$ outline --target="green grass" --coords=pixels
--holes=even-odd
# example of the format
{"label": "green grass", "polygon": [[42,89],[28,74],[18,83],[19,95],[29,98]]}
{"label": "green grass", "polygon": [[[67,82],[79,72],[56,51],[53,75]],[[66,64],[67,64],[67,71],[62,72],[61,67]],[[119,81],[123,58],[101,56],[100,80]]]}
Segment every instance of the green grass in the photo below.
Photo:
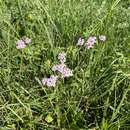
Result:
{"label": "green grass", "polygon": [[[130,48],[130,0],[0,0],[0,130],[81,130],[130,130]],[[48,88],[42,85],[41,81],[43,77],[54,73],[51,69],[54,64],[57,63],[57,56],[60,51],[65,51],[67,54],[67,64],[73,71],[74,76],[58,82],[55,88]],[[76,47],[77,40],[81,35],[87,39],[90,35],[100,36],[99,35],[103,34],[107,36],[107,40],[104,44],[99,41],[94,47],[95,48],[89,50],[84,47]],[[16,41],[23,36],[27,36],[32,38],[32,44],[21,50],[16,49]],[[47,117],[52,119],[49,124]]]}

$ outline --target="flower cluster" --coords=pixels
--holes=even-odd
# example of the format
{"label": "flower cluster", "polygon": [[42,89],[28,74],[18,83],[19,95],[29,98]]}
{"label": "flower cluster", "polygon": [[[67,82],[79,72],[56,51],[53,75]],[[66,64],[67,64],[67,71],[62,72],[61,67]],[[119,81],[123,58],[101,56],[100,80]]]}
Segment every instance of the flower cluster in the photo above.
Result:
{"label": "flower cluster", "polygon": [[31,43],[33,41],[31,39],[27,37],[24,37],[22,38],[16,42],[16,48],[18,49],[22,49],[26,47],[26,45]]}
{"label": "flower cluster", "polygon": [[43,78],[42,81],[43,85],[45,85],[49,87],[55,87],[57,79],[58,79],[58,76],[51,75],[49,78]]}
{"label": "flower cluster", "polygon": [[[73,71],[68,67],[67,66],[65,63],[66,61],[66,53],[62,52],[58,54],[58,59],[60,63],[59,64],[55,64],[52,68],[52,69],[54,72],[58,72],[58,75],[51,75],[51,76],[47,78],[43,78],[42,80],[42,84],[47,86],[50,87],[55,87],[56,85],[57,80],[61,77],[62,78],[70,77],[73,76]],[[77,43],[78,46],[82,46],[85,45],[87,49],[93,48],[94,45],[97,41],[97,37],[93,36],[90,36],[85,43],[85,39],[81,38],[80,37]],[[32,42],[32,40],[31,39],[27,37],[24,37],[20,39],[16,42],[16,48],[18,49],[22,49],[26,47],[26,46]],[[100,41],[105,42],[106,40],[106,36],[104,35],[100,35],[99,38]]]}
{"label": "flower cluster", "polygon": [[[67,67],[65,63],[66,61],[66,54],[63,52],[61,52],[60,54],[59,52],[58,59],[60,62],[60,64],[57,64],[52,67],[52,69],[55,73],[55,71],[59,72],[61,78],[62,77],[63,78],[73,76],[73,71],[69,68]],[[58,76],[56,76],[52,75],[52,76],[49,77],[51,78],[44,78],[42,81],[43,85],[45,85],[49,87],[52,87],[50,86],[54,87],[55,86],[58,79]]]}
{"label": "flower cluster", "polygon": [[[90,36],[86,42],[84,41],[86,40],[80,37],[78,40],[77,44],[78,46],[82,46],[85,45],[88,49],[93,48],[94,45],[97,41],[97,37],[93,36]],[[99,38],[99,40],[105,42],[106,40],[106,36],[104,35],[100,35]]]}
{"label": "flower cluster", "polygon": [[65,63],[66,61],[66,56],[65,58],[66,54],[64,52],[60,52],[62,53],[59,53],[58,58],[60,62],[60,64],[57,64],[52,67],[52,70],[55,71],[61,72],[60,73],[62,78],[63,77],[69,77],[73,75],[73,73],[71,69],[67,67]]}
{"label": "flower cluster", "polygon": [[60,52],[62,53],[59,53],[58,57],[58,61],[59,59],[61,63],[65,63],[66,61],[66,56],[65,58],[66,54],[64,52]]}
{"label": "flower cluster", "polygon": [[81,38],[80,37],[77,43],[78,46],[82,46],[84,44],[85,40]]}
{"label": "flower cluster", "polygon": [[88,49],[92,48],[96,42],[97,37],[96,39],[96,37],[91,37],[93,36],[89,37],[87,41],[86,46]]}
{"label": "flower cluster", "polygon": [[73,76],[73,73],[71,69],[69,68],[64,64],[57,64],[53,66],[52,69],[53,71],[57,71],[61,74],[61,78],[62,76],[63,78]]}

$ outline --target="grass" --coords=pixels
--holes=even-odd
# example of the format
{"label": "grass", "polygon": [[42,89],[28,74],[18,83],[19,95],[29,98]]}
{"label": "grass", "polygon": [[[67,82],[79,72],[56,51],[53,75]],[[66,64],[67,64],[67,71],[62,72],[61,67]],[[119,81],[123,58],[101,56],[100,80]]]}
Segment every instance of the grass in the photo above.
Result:
{"label": "grass", "polygon": [[[130,62],[129,48],[130,46],[130,0],[0,0],[0,130],[130,130],[130,68],[129,70]],[[67,64],[73,71],[73,77],[58,81],[56,87],[52,88],[48,88],[42,85],[41,81],[43,77],[53,74],[51,69],[54,64],[57,63],[57,56],[60,51],[65,51],[67,54]],[[98,42],[93,48],[88,50],[83,47],[76,47],[77,39],[81,36],[86,39],[91,35],[99,36],[99,35],[103,34],[107,36],[107,41],[104,43]],[[21,50],[16,49],[16,41],[23,36],[27,36],[32,38],[32,44]]]}

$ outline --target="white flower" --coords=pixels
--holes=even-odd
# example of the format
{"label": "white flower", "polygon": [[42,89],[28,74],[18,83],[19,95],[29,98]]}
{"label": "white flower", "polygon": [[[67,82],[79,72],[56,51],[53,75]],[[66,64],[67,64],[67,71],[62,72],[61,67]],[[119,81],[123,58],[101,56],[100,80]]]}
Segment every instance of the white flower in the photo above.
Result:
{"label": "white flower", "polygon": [[101,41],[105,42],[106,40],[106,36],[104,35],[100,35],[99,38]]}

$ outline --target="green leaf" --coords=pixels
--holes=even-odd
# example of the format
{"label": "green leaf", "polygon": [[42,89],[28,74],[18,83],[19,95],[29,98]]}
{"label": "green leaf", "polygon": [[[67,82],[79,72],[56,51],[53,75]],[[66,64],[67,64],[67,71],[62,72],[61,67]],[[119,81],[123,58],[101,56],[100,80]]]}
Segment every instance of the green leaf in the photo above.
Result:
{"label": "green leaf", "polygon": [[52,116],[49,114],[48,114],[45,119],[47,122],[47,123],[51,123],[53,120]]}

